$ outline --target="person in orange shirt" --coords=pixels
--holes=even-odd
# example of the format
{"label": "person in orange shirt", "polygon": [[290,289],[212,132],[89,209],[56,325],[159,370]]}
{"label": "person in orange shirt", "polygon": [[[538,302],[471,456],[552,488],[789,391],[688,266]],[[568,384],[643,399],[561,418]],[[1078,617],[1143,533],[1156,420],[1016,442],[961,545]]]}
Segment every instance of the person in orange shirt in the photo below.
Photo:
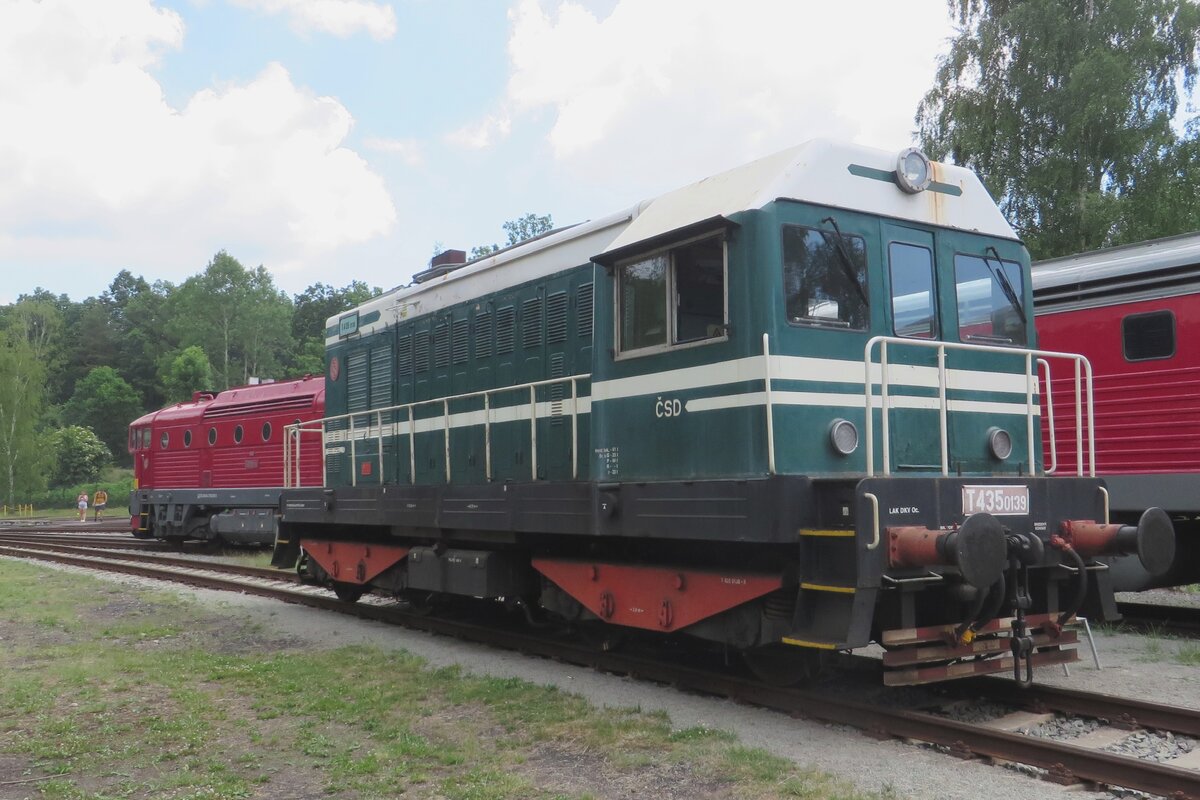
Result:
{"label": "person in orange shirt", "polygon": [[106,508],[108,498],[107,493],[104,489],[96,489],[93,499],[95,511],[95,522],[100,520],[103,512]]}

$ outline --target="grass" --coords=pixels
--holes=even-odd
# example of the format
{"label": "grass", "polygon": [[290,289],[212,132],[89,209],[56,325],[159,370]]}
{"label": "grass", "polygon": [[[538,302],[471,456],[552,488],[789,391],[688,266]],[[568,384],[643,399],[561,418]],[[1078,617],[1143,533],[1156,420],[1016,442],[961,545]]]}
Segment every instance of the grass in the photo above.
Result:
{"label": "grass", "polygon": [[66,800],[108,800],[112,798],[239,798],[274,796],[348,798],[445,798],[449,800],[583,800],[601,795],[656,796],[666,787],[689,796],[723,798],[865,798],[835,779],[739,743],[730,732],[705,728],[674,729],[666,715],[631,709],[594,708],[578,696],[518,680],[469,676],[456,667],[432,669],[413,655],[367,647],[312,650],[271,638],[272,631],[209,611],[167,592],[136,591],[101,580],[0,560],[0,796],[7,781],[39,780],[15,785],[23,795]]}
{"label": "grass", "polygon": [[1191,639],[1178,637],[1159,628],[1153,628],[1145,634],[1145,643],[1139,660],[1149,662],[1158,662],[1169,660],[1184,666],[1200,666],[1200,642]]}

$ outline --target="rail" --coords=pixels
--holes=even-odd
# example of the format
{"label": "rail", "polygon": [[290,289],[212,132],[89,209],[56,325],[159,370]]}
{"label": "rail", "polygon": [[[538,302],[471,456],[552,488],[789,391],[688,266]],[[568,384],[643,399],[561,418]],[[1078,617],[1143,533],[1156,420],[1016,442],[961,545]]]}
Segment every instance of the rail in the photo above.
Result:
{"label": "rail", "polygon": [[[1051,359],[1073,362],[1075,391],[1075,431],[1083,431],[1086,405],[1087,475],[1095,477],[1094,405],[1092,368],[1086,357],[1078,354],[990,345],[922,340],[878,335],[869,340],[864,349],[865,456],[868,476],[876,476],[874,431],[875,383],[879,384],[879,406],[881,413],[882,477],[891,475],[890,416],[892,404],[889,388],[889,346],[896,346],[936,350],[937,358],[941,470],[944,477],[950,475],[948,423],[948,386],[946,360],[948,351],[963,351],[1001,354],[1024,359],[1026,433],[1031,473],[1036,461],[1035,411],[1038,407],[1035,388],[1042,366],[1046,369],[1048,386]],[[1076,435],[1076,475],[1085,475],[1083,435]],[[1058,468],[1052,415],[1049,422],[1049,435],[1052,457],[1052,471]],[[873,369],[878,364],[879,381],[874,380]],[[879,352],[879,362],[872,360],[876,348]],[[1041,431],[1040,422],[1036,430]]]}
{"label": "rail", "polygon": [[[537,422],[544,417],[565,417],[562,399],[551,398],[548,402],[552,409],[557,406],[560,411],[543,415],[538,412],[537,392],[540,387],[570,386],[569,413],[571,429],[571,478],[578,478],[579,416],[579,381],[590,380],[590,374],[581,374],[394,405],[383,408],[351,412],[286,426],[284,440],[284,487],[292,488],[301,486],[302,448],[305,440],[319,437],[322,454],[322,485],[328,485],[326,446],[330,441],[330,424],[345,421],[347,427],[333,431],[339,441],[346,441],[350,450],[351,486],[358,483],[357,448],[359,442],[375,440],[377,464],[382,481],[384,473],[384,438],[408,437],[409,483],[416,484],[416,437],[418,424],[433,425],[429,430],[442,430],[446,483],[452,480],[450,437],[453,426],[450,405],[455,402],[483,398],[482,423],[469,422],[467,427],[484,426],[485,476],[490,481],[493,477],[492,426],[500,422],[518,421],[523,404],[496,407],[493,401],[497,395],[528,392],[531,479],[537,480],[538,455]],[[418,408],[442,406],[440,415],[417,418]],[[495,420],[498,407],[513,409],[513,420]],[[365,426],[356,428],[356,419],[369,418]]]}

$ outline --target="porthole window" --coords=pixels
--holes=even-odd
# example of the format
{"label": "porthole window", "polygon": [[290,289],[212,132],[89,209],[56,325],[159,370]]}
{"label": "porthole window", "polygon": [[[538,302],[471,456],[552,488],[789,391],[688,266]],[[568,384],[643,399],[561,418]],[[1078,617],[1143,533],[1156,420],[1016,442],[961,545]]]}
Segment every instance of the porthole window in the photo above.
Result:
{"label": "porthole window", "polygon": [[242,425],[237,425],[234,430],[234,442],[240,444],[243,439],[244,430]]}
{"label": "porthole window", "polygon": [[192,441],[192,432],[189,430],[185,430],[183,434],[183,443],[185,448],[190,448]]}
{"label": "porthole window", "polygon": [[269,442],[271,437],[272,431],[272,427],[270,422],[265,422],[262,427],[262,442]]}
{"label": "porthole window", "polygon": [[170,438],[169,432],[163,431],[160,437],[160,447],[165,450],[168,447]]}
{"label": "porthole window", "polygon": [[208,443],[211,445],[215,445],[217,440],[217,431],[215,427],[211,427],[208,432]]}
{"label": "porthole window", "polygon": [[1122,335],[1124,356],[1127,361],[1139,361],[1171,358],[1175,353],[1175,318],[1171,311],[1164,310],[1155,312],[1126,316],[1122,321]]}

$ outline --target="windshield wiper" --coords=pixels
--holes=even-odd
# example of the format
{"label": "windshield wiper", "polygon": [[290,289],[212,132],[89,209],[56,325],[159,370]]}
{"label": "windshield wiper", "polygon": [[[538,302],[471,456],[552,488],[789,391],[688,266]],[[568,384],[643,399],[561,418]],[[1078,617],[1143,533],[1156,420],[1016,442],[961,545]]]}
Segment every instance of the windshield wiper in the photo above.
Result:
{"label": "windshield wiper", "polygon": [[1023,325],[1027,325],[1027,319],[1019,298],[1003,269],[1003,261],[994,247],[990,245],[985,249],[995,257],[998,266],[994,271],[986,253],[981,257],[989,273],[997,283],[1008,301],[1019,317]]}
{"label": "windshield wiper", "polygon": [[[830,216],[821,220],[821,224],[830,223],[836,233],[835,244],[844,273],[847,278],[851,282],[865,305],[869,307],[869,300],[864,287],[860,283],[853,264],[844,244],[843,237],[839,227],[834,218]],[[828,242],[829,236],[828,231],[821,230],[823,236]]]}

